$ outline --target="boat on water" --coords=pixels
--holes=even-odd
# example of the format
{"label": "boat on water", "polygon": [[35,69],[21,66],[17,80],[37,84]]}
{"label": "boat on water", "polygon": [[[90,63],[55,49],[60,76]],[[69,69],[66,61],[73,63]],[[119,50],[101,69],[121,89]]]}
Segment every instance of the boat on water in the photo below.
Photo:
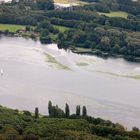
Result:
{"label": "boat on water", "polygon": [[0,71],[1,77],[4,73],[3,69],[2,68]]}

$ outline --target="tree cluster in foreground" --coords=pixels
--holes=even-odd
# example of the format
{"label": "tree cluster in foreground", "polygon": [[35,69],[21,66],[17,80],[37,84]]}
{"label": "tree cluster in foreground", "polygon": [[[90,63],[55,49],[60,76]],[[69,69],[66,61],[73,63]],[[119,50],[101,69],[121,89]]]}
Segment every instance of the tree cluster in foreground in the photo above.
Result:
{"label": "tree cluster in foreground", "polygon": [[64,111],[60,108],[57,106],[52,105],[52,101],[49,101],[48,106],[48,110],[49,116],[46,116],[39,114],[39,110],[36,106],[34,113],[32,113],[28,111],[21,111],[10,109],[0,106],[0,140],[139,140],[140,138],[140,132],[138,128],[137,127],[133,127],[131,131],[129,131],[121,125],[117,123],[112,123],[112,122],[108,120],[104,120],[100,118],[95,118],[87,115],[87,110],[85,106],[82,107],[82,115],[80,105],[76,106],[76,110],[75,114],[70,114],[70,109],[68,104],[66,104]]}
{"label": "tree cluster in foreground", "polygon": [[[60,108],[57,106],[59,105],[53,106],[51,101],[49,101],[48,105],[48,109],[49,117],[53,117],[56,118],[54,117],[59,118],[63,118],[61,117],[69,118],[70,116],[70,109],[68,104],[66,102],[65,111],[64,111]],[[75,115],[78,117],[83,116],[83,117],[87,116],[87,110],[85,106],[83,106],[82,111],[82,115],[81,113],[81,109],[80,105],[77,105],[76,107],[76,111]]]}

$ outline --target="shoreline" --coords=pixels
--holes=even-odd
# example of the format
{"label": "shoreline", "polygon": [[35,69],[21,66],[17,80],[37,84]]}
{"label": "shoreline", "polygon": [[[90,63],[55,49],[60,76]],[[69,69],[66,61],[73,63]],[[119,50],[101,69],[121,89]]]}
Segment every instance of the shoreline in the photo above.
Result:
{"label": "shoreline", "polygon": [[[91,50],[85,51],[81,51],[77,50],[77,48],[74,49],[70,48],[70,50],[74,53],[84,55],[96,56],[100,57],[104,59],[113,58],[122,58],[127,61],[130,62],[140,63],[140,58],[136,57],[135,57],[131,55],[126,56],[121,54],[117,54],[105,52],[99,50],[89,51]],[[7,34],[6,35],[5,31],[0,31],[0,38],[1,36],[14,37],[18,37],[29,38],[33,40],[38,40],[40,41],[38,37],[36,36],[32,37],[31,35],[19,34],[21,33],[17,34],[12,32],[10,32]],[[51,42],[54,43],[58,43],[56,42]],[[85,48],[80,48],[83,49]]]}
{"label": "shoreline", "polygon": [[85,51],[81,52],[73,50],[72,50],[73,53],[81,54],[86,55],[91,55],[92,57],[92,55],[100,57],[104,59],[113,58],[122,58],[127,61],[129,62],[133,62],[140,63],[140,58],[134,57],[129,55],[127,56],[121,55],[117,54],[119,55],[115,54],[111,54],[100,51],[98,52],[100,53],[96,52],[99,50],[96,51],[91,51],[85,52],[87,51],[83,52]]}

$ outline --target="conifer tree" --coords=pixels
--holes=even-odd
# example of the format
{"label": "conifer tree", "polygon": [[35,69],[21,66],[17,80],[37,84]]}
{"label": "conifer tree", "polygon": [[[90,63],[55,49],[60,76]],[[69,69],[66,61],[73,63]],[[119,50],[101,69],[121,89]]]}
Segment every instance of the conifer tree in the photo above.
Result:
{"label": "conifer tree", "polygon": [[66,102],[65,111],[65,116],[68,118],[70,115],[70,111],[69,106]]}
{"label": "conifer tree", "polygon": [[52,115],[52,102],[50,100],[48,103],[48,111],[50,118]]}
{"label": "conifer tree", "polygon": [[81,112],[81,109],[79,105],[77,105],[76,108],[76,115],[79,116],[80,116]]}
{"label": "conifer tree", "polygon": [[83,106],[82,112],[82,116],[87,116],[87,111],[86,106]]}
{"label": "conifer tree", "polygon": [[35,111],[35,118],[39,118],[39,110],[36,106]]}

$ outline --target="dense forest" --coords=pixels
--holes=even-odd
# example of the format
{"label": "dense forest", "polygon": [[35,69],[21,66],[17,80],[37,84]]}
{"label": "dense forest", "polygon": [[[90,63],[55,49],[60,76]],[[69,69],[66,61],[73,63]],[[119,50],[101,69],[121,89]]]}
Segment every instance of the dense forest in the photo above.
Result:
{"label": "dense forest", "polygon": [[53,105],[51,101],[49,101],[48,106],[48,116],[39,114],[39,110],[36,106],[34,113],[32,113],[28,111],[22,111],[10,109],[0,106],[0,140],[139,140],[140,138],[140,132],[138,128],[137,127],[133,127],[131,131],[127,131],[123,126],[117,123],[112,123],[112,122],[108,120],[104,120],[100,118],[96,118],[89,116],[88,116],[86,107],[84,106],[81,108],[78,104],[76,107],[76,112],[73,114],[71,114],[70,109],[68,104],[65,105],[65,107],[64,111],[56,105]]}
{"label": "dense forest", "polygon": [[[9,24],[18,24],[23,25],[30,26],[34,27],[32,37],[34,38],[37,33],[42,43],[49,43],[53,42],[57,43],[60,48],[69,49],[73,50],[73,52],[82,53],[94,54],[102,56],[118,56],[123,57],[131,61],[140,61],[140,1],[123,0],[82,0],[87,3],[84,5],[74,6],[71,8],[67,8],[55,9],[55,7],[52,0],[20,0],[17,4],[17,2],[13,0],[12,3],[4,4],[0,4],[0,23]],[[123,12],[127,14],[126,18],[121,15],[117,17],[111,16],[106,16],[106,14],[111,14],[111,12],[117,12],[119,11]],[[62,28],[68,28],[63,32],[54,26],[55,25],[59,26]]]}

